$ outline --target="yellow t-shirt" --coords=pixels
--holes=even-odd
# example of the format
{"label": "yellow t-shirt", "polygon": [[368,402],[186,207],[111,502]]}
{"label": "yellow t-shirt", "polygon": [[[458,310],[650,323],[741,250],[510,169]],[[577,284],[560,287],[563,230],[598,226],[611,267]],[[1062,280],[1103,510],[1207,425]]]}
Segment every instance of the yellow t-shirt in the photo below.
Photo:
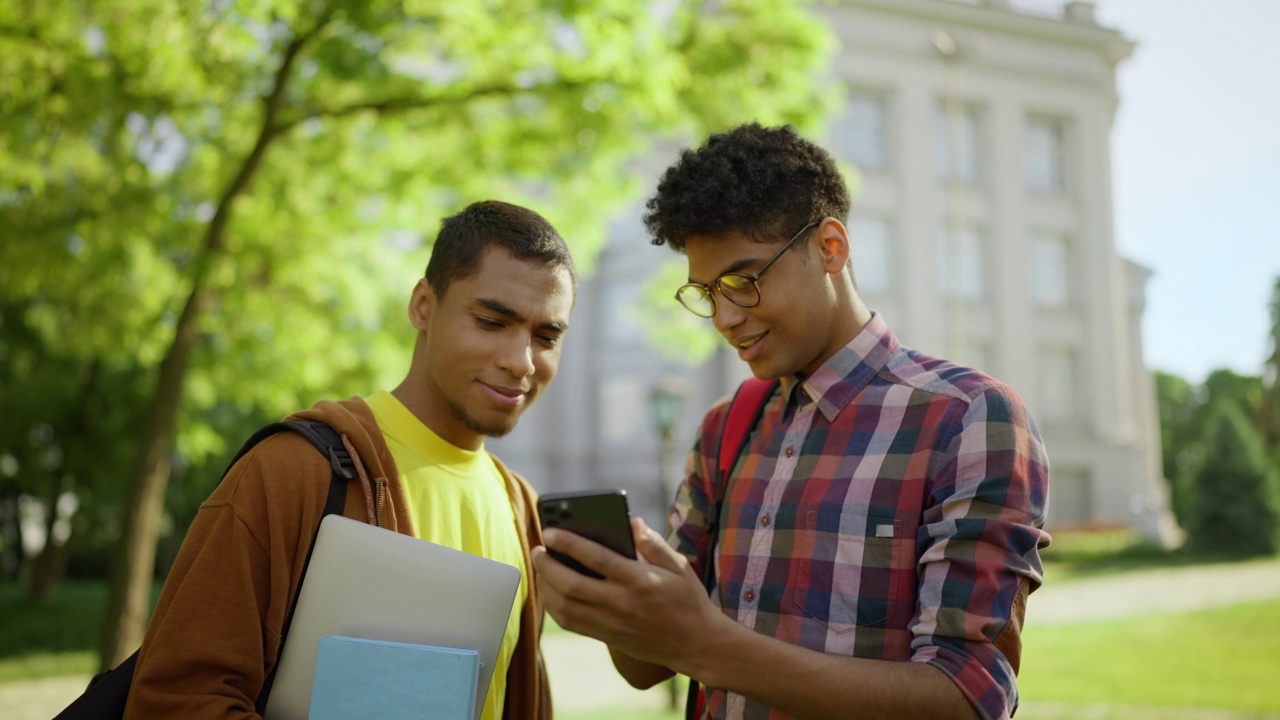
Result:
{"label": "yellow t-shirt", "polygon": [[389,392],[378,392],[366,398],[396,463],[408,502],[408,510],[419,538],[514,566],[521,571],[520,584],[507,624],[481,718],[485,720],[500,720],[505,696],[507,671],[519,636],[519,619],[527,594],[522,545],[505,482],[491,457],[484,449],[469,451],[450,444],[427,427]]}

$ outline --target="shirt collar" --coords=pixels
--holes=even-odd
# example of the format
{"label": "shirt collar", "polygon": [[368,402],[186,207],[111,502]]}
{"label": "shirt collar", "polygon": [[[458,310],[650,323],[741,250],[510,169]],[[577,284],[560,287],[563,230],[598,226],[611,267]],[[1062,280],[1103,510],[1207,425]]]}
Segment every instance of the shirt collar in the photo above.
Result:
{"label": "shirt collar", "polygon": [[838,414],[888,363],[900,346],[888,325],[878,313],[873,313],[865,327],[847,344],[841,348],[809,377],[803,379],[795,375],[781,379],[783,397],[791,397],[797,385],[816,405],[830,423]]}

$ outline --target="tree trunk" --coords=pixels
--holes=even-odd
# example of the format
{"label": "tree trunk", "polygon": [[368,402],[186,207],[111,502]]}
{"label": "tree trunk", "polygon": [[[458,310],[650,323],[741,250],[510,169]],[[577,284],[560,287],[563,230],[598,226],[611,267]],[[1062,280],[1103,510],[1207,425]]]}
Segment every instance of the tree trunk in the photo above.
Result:
{"label": "tree trunk", "polygon": [[183,383],[191,354],[198,339],[198,320],[203,300],[202,280],[198,277],[178,322],[172,345],[160,367],[156,390],[151,401],[133,476],[137,478],[128,491],[121,537],[113,559],[104,638],[100,662],[103,669],[115,666],[139,646],[149,612],[151,581],[164,496],[170,468],[170,452]]}
{"label": "tree trunk", "polygon": [[311,30],[295,37],[284,50],[269,94],[263,98],[263,121],[255,144],[219,200],[216,210],[203,236],[193,274],[191,289],[175,330],[174,339],[160,368],[149,410],[124,517],[122,536],[113,565],[100,665],[103,669],[115,666],[139,647],[150,610],[150,595],[163,502],[171,467],[170,454],[184,380],[199,337],[199,321],[210,294],[205,285],[210,272],[225,254],[225,235],[235,201],[246,191],[280,130],[277,119],[294,63],[303,47],[329,23],[334,8],[326,7]]}
{"label": "tree trunk", "polygon": [[46,603],[53,597],[64,576],[72,537],[68,536],[66,542],[59,544],[53,542],[52,536],[49,535],[44,548],[34,563],[29,588],[29,597],[39,603]]}
{"label": "tree trunk", "polygon": [[34,561],[28,587],[29,598],[40,603],[47,602],[52,596],[61,578],[66,559],[66,544],[70,542],[69,536],[66,543],[60,544],[55,542],[55,528],[58,518],[58,502],[62,493],[63,473],[62,468],[56,468],[51,474],[50,489],[48,495],[44,500],[45,510],[45,540],[43,548]]}
{"label": "tree trunk", "polygon": [[3,533],[3,554],[0,558],[0,576],[10,579],[15,579],[19,578],[24,559],[24,552],[21,535],[18,494],[13,494],[0,498],[0,533]]}
{"label": "tree trunk", "polygon": [[[77,493],[77,468],[67,466],[65,452],[61,463],[50,472],[49,494],[46,500],[45,545],[35,561],[29,582],[29,596],[37,602],[44,603],[51,599],[63,577],[75,528],[75,521],[79,508],[65,521],[69,532],[64,542],[58,544],[54,538],[58,517],[58,505],[63,493]],[[92,447],[94,430],[92,409],[102,372],[101,358],[94,358],[89,364],[78,397],[78,408],[71,413],[73,419],[65,436],[58,442],[65,447]]]}

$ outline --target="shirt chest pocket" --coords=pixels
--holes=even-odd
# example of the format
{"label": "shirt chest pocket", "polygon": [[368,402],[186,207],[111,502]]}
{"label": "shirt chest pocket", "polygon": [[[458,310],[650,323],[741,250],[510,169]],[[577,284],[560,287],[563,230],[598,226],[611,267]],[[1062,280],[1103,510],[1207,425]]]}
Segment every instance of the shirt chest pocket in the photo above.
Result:
{"label": "shirt chest pocket", "polygon": [[796,530],[796,558],[799,564],[795,587],[788,594],[797,611],[810,618],[827,624],[829,632],[842,633],[861,627],[900,624],[907,620],[896,616],[913,612],[914,600],[909,590],[914,580],[914,537],[904,537],[903,525],[891,515],[869,515],[865,520],[840,512],[805,511]]}

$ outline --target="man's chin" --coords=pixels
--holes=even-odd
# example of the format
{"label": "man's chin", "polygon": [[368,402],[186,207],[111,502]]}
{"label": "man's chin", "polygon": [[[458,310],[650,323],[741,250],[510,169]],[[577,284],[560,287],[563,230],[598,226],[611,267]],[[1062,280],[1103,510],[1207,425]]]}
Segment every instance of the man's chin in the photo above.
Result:
{"label": "man's chin", "polygon": [[463,411],[459,406],[453,406],[453,415],[471,431],[482,437],[501,438],[507,435],[515,428],[520,415],[516,414],[483,420]]}
{"label": "man's chin", "polygon": [[517,425],[520,415],[518,413],[494,419],[480,420],[471,417],[471,429],[481,435],[492,438],[501,438],[509,434]]}
{"label": "man's chin", "polygon": [[485,436],[491,438],[502,438],[511,432],[514,428],[514,424],[502,427],[487,427],[479,431]]}

